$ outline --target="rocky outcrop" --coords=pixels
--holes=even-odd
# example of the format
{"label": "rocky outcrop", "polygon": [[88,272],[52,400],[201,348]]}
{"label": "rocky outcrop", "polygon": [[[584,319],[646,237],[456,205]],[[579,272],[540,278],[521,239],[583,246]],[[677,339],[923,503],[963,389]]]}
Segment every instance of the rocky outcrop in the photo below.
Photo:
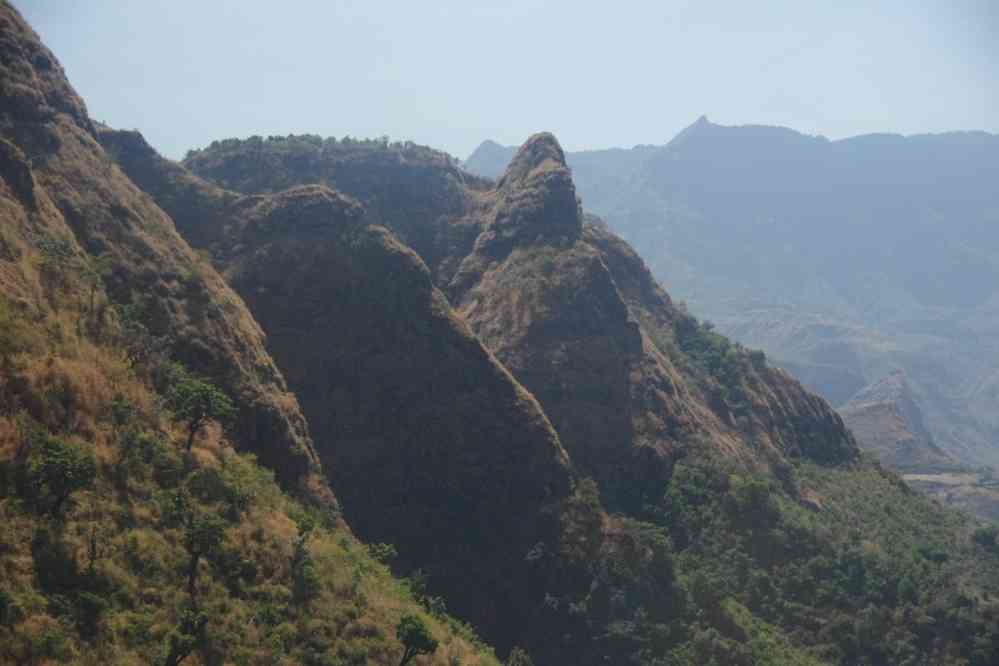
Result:
{"label": "rocky outcrop", "polygon": [[[576,465],[599,481],[612,502],[641,502],[644,488],[661,488],[677,455],[703,445],[750,466],[775,463],[787,457],[805,456],[824,462],[842,462],[856,457],[856,446],[837,415],[824,403],[781,372],[748,362],[748,354],[731,349],[728,376],[715,378],[695,364],[678,340],[700,336],[697,321],[677,311],[634,252],[611,233],[595,226],[583,227],[581,211],[563,151],[551,134],[538,134],[525,143],[498,184],[490,209],[484,213],[481,233],[448,287],[449,295],[475,332],[537,397],[548,413]],[[723,394],[738,387],[738,406]]]}

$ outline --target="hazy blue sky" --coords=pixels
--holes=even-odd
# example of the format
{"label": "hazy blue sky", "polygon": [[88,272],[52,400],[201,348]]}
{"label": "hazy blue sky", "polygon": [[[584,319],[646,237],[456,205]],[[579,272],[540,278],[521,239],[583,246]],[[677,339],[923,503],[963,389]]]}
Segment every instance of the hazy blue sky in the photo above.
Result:
{"label": "hazy blue sky", "polygon": [[464,158],[485,137],[514,145],[536,130],[552,130],[569,150],[664,142],[702,113],[721,124],[773,123],[832,138],[876,131],[911,133],[957,129],[999,129],[999,3],[993,0],[904,0],[877,2],[616,1],[612,2],[332,0],[321,2],[237,0],[13,0],[61,61],[94,117],[117,127],[139,129],[163,153],[172,157],[221,137],[309,132],[337,136],[389,136],[434,145]]}

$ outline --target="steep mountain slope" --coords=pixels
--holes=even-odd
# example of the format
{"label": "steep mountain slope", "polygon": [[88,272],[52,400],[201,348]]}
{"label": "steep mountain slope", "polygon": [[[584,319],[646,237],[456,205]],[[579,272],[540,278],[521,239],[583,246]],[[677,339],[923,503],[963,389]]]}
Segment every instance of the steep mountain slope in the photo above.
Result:
{"label": "steep mountain slope", "polygon": [[[912,494],[896,477],[858,461],[856,444],[827,404],[672,304],[628,245],[598,226],[585,225],[562,150],[550,134],[531,137],[496,188],[464,175],[438,153],[409,145],[336,143],[302,168],[273,176],[289,188],[255,194],[226,191],[160,158],[136,135],[93,126],[34,33],[4,4],[4,109],[0,197],[4,299],[0,304],[0,512],[8,529],[0,545],[0,652],[10,662],[383,664],[397,661],[407,636],[436,649],[420,663],[496,663],[467,627],[443,613],[446,602],[507,649],[519,642],[541,663],[739,664],[896,663],[989,664],[998,658],[996,536]],[[207,253],[260,319],[275,358],[321,437],[314,448],[276,428],[251,428],[276,404],[278,424],[302,419],[241,300],[187,247],[150,194],[174,216],[179,229]],[[373,560],[391,557],[389,545],[362,548],[338,521],[315,454],[325,460],[360,531],[397,540],[409,584],[399,585]],[[265,471],[224,447],[227,440],[256,454],[311,506],[283,497]],[[360,202],[312,178],[329,159]],[[247,142],[267,166],[273,149],[297,151],[297,138]],[[395,227],[435,256],[430,265],[374,220]],[[227,142],[223,170],[242,157],[244,142]],[[229,414],[227,392],[235,401],[236,422],[227,438],[219,427]],[[405,207],[425,202],[411,225]]]}
{"label": "steep mountain slope", "polygon": [[[19,206],[8,210],[4,221],[5,246],[26,243],[44,258],[43,283],[25,273],[24,264],[8,252],[8,266],[0,278],[8,298],[25,299],[35,308],[46,300],[40,289],[46,285],[65,296],[80,291],[106,291],[110,305],[127,309],[132,322],[147,333],[151,344],[166,347],[174,358],[222,385],[241,404],[234,427],[240,443],[274,469],[287,487],[308,490],[317,500],[334,504],[322,476],[308,428],[295,399],[263,346],[263,334],[240,300],[211,267],[201,261],[178,236],[168,216],[122,174],[96,141],[96,130],[55,59],[9,5],[4,5],[0,50],[4,54],[0,100],[0,137],[3,176]],[[100,326],[113,314],[104,306],[95,325]],[[78,285],[75,273],[84,272],[91,286]]]}
{"label": "steep mountain slope", "polygon": [[[994,230],[999,203],[993,183],[999,174],[999,137],[979,132],[904,137],[884,134],[832,141],[771,126],[723,127],[702,118],[663,147],[635,151],[630,177],[612,193],[576,182],[587,207],[606,218],[611,228],[637,247],[655,275],[677,295],[741,343],[762,349],[839,407],[857,391],[896,369],[903,369],[937,445],[967,464],[996,464],[995,427],[981,389],[996,372],[995,318],[990,315],[999,267],[999,239]],[[608,158],[592,168],[613,171],[618,163]],[[584,154],[569,154],[570,167]]]}
{"label": "steep mountain slope", "polygon": [[0,664],[221,664],[226,663],[397,664],[404,649],[394,630],[402,617],[440,643],[422,663],[499,663],[468,628],[423,600],[419,587],[393,580],[382,562],[392,549],[361,545],[341,521],[299,408],[263,344],[263,335],[241,300],[177,234],[169,217],[124,175],[96,142],[96,130],[55,59],[7,2],[0,4],[0,522]]}
{"label": "steep mountain slope", "polygon": [[101,131],[101,140],[135,179],[162,201],[192,242],[202,242],[268,332],[268,344],[301,401],[310,423],[328,447],[319,447],[320,458],[331,460],[331,478],[342,497],[350,524],[367,538],[397,545],[403,571],[419,569],[462,616],[493,629],[494,638],[505,645],[527,631],[515,610],[533,603],[525,572],[509,565],[539,543],[556,548],[557,522],[551,513],[570,492],[569,464],[556,434],[536,402],[484,348],[433,285],[424,262],[382,227],[369,224],[366,210],[356,202],[322,185],[302,186],[274,194],[241,197],[216,188],[156,155],[137,133]]}
{"label": "steep mountain slope", "polygon": [[[462,209],[422,211],[437,237],[453,240],[429,267],[436,283],[495,355],[536,398],[553,423],[573,465],[597,482],[578,482],[572,497],[553,510],[561,529],[556,551],[543,542],[516,560],[533,575],[544,598],[518,609],[530,626],[518,639],[540,663],[903,663],[906,659],[983,663],[994,658],[998,638],[990,628],[995,612],[982,590],[994,590],[996,565],[989,551],[970,540],[974,524],[912,494],[898,478],[856,460],[857,447],[833,411],[782,372],[768,367],[763,356],[735,346],[671,302],[627,245],[601,227],[585,224],[561,148],[550,134],[531,138],[496,187],[469,186]],[[211,164],[213,174],[237,174],[248,153],[274,153],[293,168],[298,185],[321,183],[331,159],[345,184],[356,158],[368,182],[382,185],[354,192],[362,203],[400,189],[421,166],[400,156],[414,147],[366,142],[366,150],[385,153],[376,162],[409,166],[382,175],[340,142],[324,141],[320,161],[294,158],[297,151],[316,155],[298,136],[260,141],[227,140],[193,154],[187,165]],[[913,589],[916,580],[948,593],[934,602]],[[975,609],[960,627],[954,611],[972,598]],[[603,515],[601,502],[621,513]],[[485,624],[483,631],[491,637],[499,628]],[[270,182],[265,173],[245,182]],[[426,201],[445,199],[425,192]]]}
{"label": "steep mountain slope", "polygon": [[[696,323],[675,313],[667,296],[657,288],[637,256],[608,233],[592,227],[584,229],[575,190],[561,149],[550,134],[533,136],[520,151],[497,186],[496,199],[472,252],[464,260],[447,290],[472,327],[546,407],[575,462],[600,481],[611,499],[640,485],[637,475],[652,474],[658,484],[667,476],[675,446],[687,438],[700,437],[736,460],[755,461],[801,455],[804,443],[813,444],[812,456],[831,461],[848,461],[855,453],[854,444],[833,412],[781,375],[753,366],[746,354],[731,350],[730,364],[739,367],[725,383],[727,390],[746,390],[728,401],[706,373],[690,368],[684,377],[668,357],[671,345],[699,335]],[[816,440],[781,431],[797,417],[812,424]],[[757,404],[740,406],[748,418],[741,431],[732,410],[736,399]],[[619,290],[617,279],[634,284],[630,308]],[[755,417],[772,412],[782,402],[781,411],[800,412],[762,421]],[[783,400],[767,400],[779,391]]]}

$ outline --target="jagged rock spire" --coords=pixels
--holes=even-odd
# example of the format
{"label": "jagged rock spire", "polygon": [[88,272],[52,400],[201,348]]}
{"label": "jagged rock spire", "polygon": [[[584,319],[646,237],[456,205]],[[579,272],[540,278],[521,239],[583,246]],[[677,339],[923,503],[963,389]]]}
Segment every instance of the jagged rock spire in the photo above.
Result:
{"label": "jagged rock spire", "polygon": [[546,237],[559,236],[576,237],[582,228],[582,212],[570,171],[566,163],[564,151],[552,133],[544,132],[532,135],[518,151],[498,184],[501,198],[492,227],[498,237],[509,238],[515,236],[534,240],[540,235]]}
{"label": "jagged rock spire", "polygon": [[555,136],[549,132],[542,132],[533,135],[522,145],[509,165],[499,184],[501,188],[508,187],[523,181],[533,175],[542,174],[547,171],[567,169],[564,151]]}

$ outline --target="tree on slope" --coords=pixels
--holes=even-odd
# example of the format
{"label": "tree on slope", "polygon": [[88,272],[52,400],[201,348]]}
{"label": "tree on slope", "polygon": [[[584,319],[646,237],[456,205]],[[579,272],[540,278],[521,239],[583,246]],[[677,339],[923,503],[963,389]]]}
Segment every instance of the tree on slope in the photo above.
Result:
{"label": "tree on slope", "polygon": [[438,646],[438,641],[433,638],[423,620],[416,615],[406,614],[400,620],[397,626],[396,633],[398,640],[404,645],[404,652],[398,666],[404,666],[418,655],[425,655],[434,653]]}

